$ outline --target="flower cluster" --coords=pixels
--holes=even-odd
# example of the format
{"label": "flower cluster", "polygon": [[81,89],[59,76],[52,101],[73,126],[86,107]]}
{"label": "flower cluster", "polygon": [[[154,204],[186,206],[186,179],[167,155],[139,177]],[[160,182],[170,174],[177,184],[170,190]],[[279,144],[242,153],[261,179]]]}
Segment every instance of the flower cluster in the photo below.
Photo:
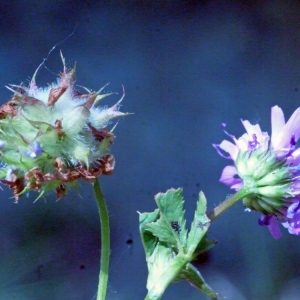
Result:
{"label": "flower cluster", "polygon": [[[278,106],[273,106],[271,113],[272,134],[271,139],[266,132],[262,132],[258,124],[253,125],[247,120],[241,120],[247,132],[238,139],[228,133],[224,130],[227,135],[231,137],[234,143],[224,140],[220,145],[214,145],[220,155],[226,158],[233,160],[234,165],[225,166],[221,176],[220,181],[236,191],[243,189],[246,193],[243,202],[248,210],[254,210],[262,213],[262,217],[258,220],[260,225],[267,225],[274,238],[279,238],[281,235],[278,225],[278,220],[292,234],[300,235],[300,148],[295,147],[300,135],[300,108],[297,109],[286,123],[283,112]],[[227,157],[221,153],[221,149],[229,154]],[[221,125],[225,128],[225,124]]]}
{"label": "flower cluster", "polygon": [[113,133],[106,128],[111,119],[127,115],[119,111],[120,104],[125,95],[114,105],[108,108],[99,108],[98,103],[103,99],[113,93],[100,94],[105,87],[96,92],[85,89],[87,93],[81,93],[74,89],[75,75],[75,66],[72,70],[67,68],[63,56],[61,55],[64,69],[57,81],[45,88],[38,87],[35,80],[38,68],[31,81],[29,87],[13,85],[7,88],[14,92],[14,96],[7,102],[0,107],[0,158],[2,162],[0,170],[0,181],[13,189],[16,202],[23,193],[32,190],[40,192],[40,197],[50,190],[55,189],[58,198],[64,195],[70,186],[76,183],[78,179],[82,178],[91,182],[102,174],[110,174],[114,167],[114,156],[107,153],[114,137]]}

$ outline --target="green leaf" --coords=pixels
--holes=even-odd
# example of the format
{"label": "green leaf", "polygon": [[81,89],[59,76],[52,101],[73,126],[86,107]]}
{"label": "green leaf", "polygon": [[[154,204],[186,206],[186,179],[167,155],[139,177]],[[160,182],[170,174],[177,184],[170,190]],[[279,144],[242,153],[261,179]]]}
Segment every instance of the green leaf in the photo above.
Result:
{"label": "green leaf", "polygon": [[211,248],[215,243],[215,241],[207,241],[206,238],[210,220],[206,215],[206,199],[202,191],[199,195],[199,199],[189,234],[186,228],[186,222],[184,217],[182,189],[176,189],[171,188],[165,193],[159,193],[154,197],[159,208],[151,213],[144,213],[140,214],[140,231],[146,255],[147,266],[149,271],[147,283],[148,294],[146,299],[156,300],[160,298],[170,283],[181,280],[187,280],[194,286],[202,291],[213,300],[217,299],[217,296],[205,282],[200,273],[189,263],[201,253]]}
{"label": "green leaf", "polygon": [[177,234],[175,231],[175,235],[171,227],[168,222],[161,217],[160,218],[157,222],[149,224],[146,227],[151,233],[159,239],[159,241],[171,244],[174,246],[176,246],[178,241],[175,236]]}
{"label": "green leaf", "polygon": [[189,253],[193,253],[197,247],[207,231],[210,224],[210,220],[206,215],[207,202],[205,196],[203,192],[199,192],[199,198],[197,204],[197,208],[195,212],[193,221],[191,227],[191,229],[188,235],[187,242],[187,248],[189,252]]}
{"label": "green leaf", "polygon": [[165,193],[159,193],[155,196],[155,200],[160,210],[161,216],[160,220],[156,223],[151,226],[154,234],[161,240],[176,245],[178,249],[184,250],[186,245],[187,233],[186,226],[186,222],[184,218],[184,212],[183,208],[184,200],[182,196],[182,189],[178,189],[176,190],[172,188]]}
{"label": "green leaf", "polygon": [[206,240],[207,234],[207,232],[203,237],[199,244],[197,246],[193,254],[194,259],[198,257],[201,254],[208,251],[209,250],[215,245],[217,244],[217,242],[216,240],[208,241]]}
{"label": "green leaf", "polygon": [[159,216],[159,209],[157,209],[153,212],[147,213],[148,212],[143,213],[139,213],[139,221],[140,225],[139,228],[143,245],[145,250],[146,258],[147,258],[152,255],[153,252],[158,242],[158,238],[153,235],[148,229],[147,231],[147,225],[158,220]]}
{"label": "green leaf", "polygon": [[218,294],[213,292],[213,291],[210,287],[205,281],[201,274],[192,264],[188,263],[185,268],[181,270],[181,271],[176,278],[175,281],[188,280],[191,285],[197,288],[207,295],[211,300],[217,300],[218,296]]}
{"label": "green leaf", "polygon": [[167,247],[164,243],[158,242],[151,256],[147,257],[148,276],[147,283],[146,288],[147,286],[148,291],[155,290],[155,287],[159,285],[160,283],[160,276],[161,276],[163,272],[162,271],[168,268],[170,264],[170,262],[174,260],[174,257],[172,257],[172,252],[169,247]]}

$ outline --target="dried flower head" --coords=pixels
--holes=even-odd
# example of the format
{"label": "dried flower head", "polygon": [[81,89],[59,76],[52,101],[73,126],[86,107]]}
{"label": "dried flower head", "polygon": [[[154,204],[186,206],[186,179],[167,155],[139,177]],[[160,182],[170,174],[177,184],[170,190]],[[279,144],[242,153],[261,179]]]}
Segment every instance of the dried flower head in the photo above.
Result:
{"label": "dried flower head", "polygon": [[[250,124],[248,120],[242,122],[247,132],[238,139],[226,132],[233,140],[234,144],[225,140],[219,145],[214,145],[221,156],[233,160],[234,164],[225,167],[219,180],[237,191],[243,188],[248,195],[242,200],[247,209],[259,211],[263,214],[259,222],[260,225],[267,225],[275,239],[281,236],[277,221],[279,221],[293,234],[300,234],[300,228],[300,149],[295,147],[300,135],[300,107],[295,111],[286,124],[282,110],[277,106],[272,108],[271,118],[272,120],[272,135],[271,140],[267,132],[262,132],[258,124],[254,125]],[[229,153],[229,157],[225,157],[220,150],[221,149]]]}
{"label": "dried flower head", "polygon": [[105,87],[96,92],[88,90],[83,94],[74,89],[75,75],[75,68],[67,69],[64,58],[61,54],[64,69],[57,81],[45,88],[38,87],[35,80],[37,73],[37,69],[30,83],[29,87],[13,85],[7,88],[14,92],[14,96],[7,102],[0,107],[0,159],[2,163],[0,170],[0,181],[14,190],[16,202],[22,194],[28,191],[33,190],[40,192],[40,197],[50,190],[56,189],[57,198],[63,196],[71,185],[81,178],[91,182],[102,174],[110,174],[114,168],[114,156],[107,153],[114,137],[113,132],[106,128],[111,119],[121,117],[128,114],[119,111],[120,104],[124,97],[124,91],[120,100],[110,108],[100,108],[98,105],[100,101],[113,93],[100,94]]}

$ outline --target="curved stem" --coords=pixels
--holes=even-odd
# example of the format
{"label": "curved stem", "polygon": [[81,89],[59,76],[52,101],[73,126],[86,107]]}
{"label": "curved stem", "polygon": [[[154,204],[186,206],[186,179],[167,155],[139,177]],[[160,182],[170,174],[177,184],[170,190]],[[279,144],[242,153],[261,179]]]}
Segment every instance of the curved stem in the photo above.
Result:
{"label": "curved stem", "polygon": [[212,221],[216,219],[218,217],[230,207],[240,200],[242,200],[248,193],[246,190],[242,189],[237,192],[231,197],[227,199],[221,203],[216,207],[208,214],[208,218]]}
{"label": "curved stem", "polygon": [[108,276],[109,266],[110,244],[110,235],[109,218],[104,196],[101,190],[100,184],[97,178],[93,187],[94,193],[98,208],[100,218],[101,234],[101,254],[100,267],[99,282],[98,287],[97,300],[105,300],[107,289]]}

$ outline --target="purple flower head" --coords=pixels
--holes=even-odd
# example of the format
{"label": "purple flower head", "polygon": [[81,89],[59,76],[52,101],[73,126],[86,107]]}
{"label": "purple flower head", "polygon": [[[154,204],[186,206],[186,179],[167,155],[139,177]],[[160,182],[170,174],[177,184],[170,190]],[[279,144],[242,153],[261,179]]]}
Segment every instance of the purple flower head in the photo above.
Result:
{"label": "purple flower head", "polygon": [[[233,165],[229,165],[224,168],[221,176],[220,181],[236,191],[243,189],[247,191],[247,195],[243,200],[245,206],[249,209],[258,211],[263,214],[258,224],[267,226],[274,238],[279,238],[281,235],[278,225],[278,220],[292,234],[300,235],[300,148],[296,148],[296,144],[300,136],[300,108],[296,109],[286,124],[281,108],[274,106],[271,111],[271,116],[272,134],[270,139],[268,133],[261,131],[259,124],[253,125],[248,120],[241,120],[246,132],[238,139],[224,131],[234,142],[230,142],[224,139],[219,145],[214,145],[218,152],[223,157],[229,158],[233,161]],[[222,151],[228,152],[229,157],[225,156]]]}

